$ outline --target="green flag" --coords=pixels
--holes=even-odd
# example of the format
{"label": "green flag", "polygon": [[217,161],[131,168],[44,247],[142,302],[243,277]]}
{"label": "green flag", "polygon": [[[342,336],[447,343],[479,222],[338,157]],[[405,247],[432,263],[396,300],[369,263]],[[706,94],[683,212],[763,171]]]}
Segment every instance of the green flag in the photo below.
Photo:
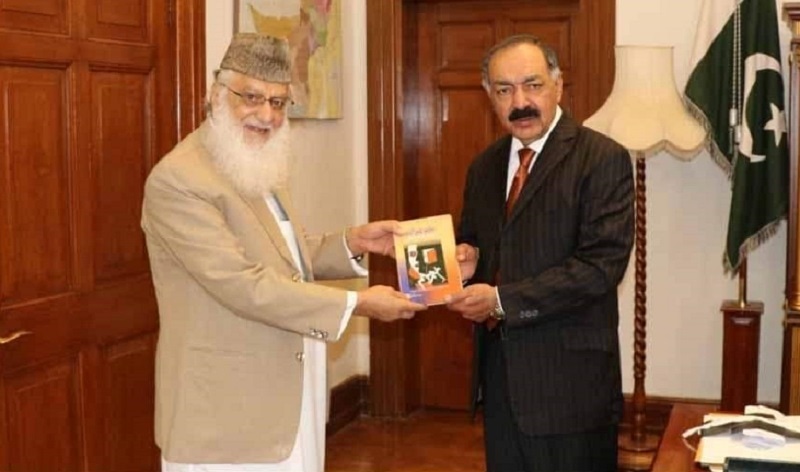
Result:
{"label": "green flag", "polygon": [[[728,173],[732,181],[732,194],[724,261],[726,271],[737,270],[744,257],[773,234],[788,208],[788,181],[789,171],[783,85],[776,5],[775,0],[704,0],[692,61],[693,68],[685,89],[686,102],[708,130],[708,148],[714,158]],[[740,126],[731,129],[731,114]]]}

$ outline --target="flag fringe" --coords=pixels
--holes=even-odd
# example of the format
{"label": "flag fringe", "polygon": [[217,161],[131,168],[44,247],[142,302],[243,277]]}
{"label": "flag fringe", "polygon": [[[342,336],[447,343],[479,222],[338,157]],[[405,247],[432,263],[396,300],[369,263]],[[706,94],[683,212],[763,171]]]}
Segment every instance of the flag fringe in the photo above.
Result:
{"label": "flag fringe", "polygon": [[725,173],[730,181],[732,177],[733,167],[727,156],[720,150],[716,142],[713,138],[714,132],[713,128],[704,112],[688,96],[684,95],[683,98],[684,103],[690,115],[694,117],[703,127],[706,131],[706,135],[704,139],[705,147],[714,161]]}
{"label": "flag fringe", "polygon": [[733,275],[737,272],[742,262],[747,256],[751,252],[764,243],[777,232],[781,222],[785,219],[785,215],[775,220],[773,220],[758,231],[746,239],[739,247],[739,256],[738,263],[733,267],[726,251],[723,252],[723,261],[725,273]]}

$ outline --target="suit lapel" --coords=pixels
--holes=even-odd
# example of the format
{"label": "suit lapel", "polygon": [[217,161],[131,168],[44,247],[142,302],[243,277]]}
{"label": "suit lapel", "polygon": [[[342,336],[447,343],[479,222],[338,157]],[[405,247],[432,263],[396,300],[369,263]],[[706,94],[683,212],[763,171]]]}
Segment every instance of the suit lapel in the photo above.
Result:
{"label": "suit lapel", "polygon": [[285,260],[294,267],[295,265],[290,251],[288,247],[278,224],[269,208],[264,198],[257,196],[246,196],[242,195],[242,197],[257,217],[273,244],[276,248],[281,256]]}
{"label": "suit lapel", "polygon": [[[502,221],[505,210],[506,196],[506,190],[508,179],[508,173],[509,157],[512,141],[510,134],[505,141],[499,148],[492,160],[494,165],[490,166],[491,173],[487,177],[487,184],[492,191],[490,194],[490,201],[487,202],[490,208],[498,209],[491,214],[498,214],[500,219],[498,223]],[[500,227],[499,223],[496,227]]]}
{"label": "suit lapel", "polygon": [[506,221],[506,225],[512,222],[527,205],[532,201],[533,197],[538,190],[546,181],[548,175],[555,169],[568,153],[572,147],[572,142],[576,137],[578,129],[576,123],[564,113],[553,130],[539,156],[537,156],[530,174],[523,187],[519,197]]}

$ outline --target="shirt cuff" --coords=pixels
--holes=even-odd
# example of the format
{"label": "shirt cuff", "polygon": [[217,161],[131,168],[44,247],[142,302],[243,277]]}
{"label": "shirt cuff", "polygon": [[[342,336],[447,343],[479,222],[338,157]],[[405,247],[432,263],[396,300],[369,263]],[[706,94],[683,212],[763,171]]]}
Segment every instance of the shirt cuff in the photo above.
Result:
{"label": "shirt cuff", "polygon": [[505,313],[505,311],[502,305],[499,293],[499,288],[497,287],[495,287],[496,296],[497,304],[502,312]]}
{"label": "shirt cuff", "polygon": [[[347,245],[346,238],[343,232],[342,238],[342,242],[346,251],[348,255],[351,266],[353,270],[357,275],[361,277],[365,277],[369,274],[368,270],[359,264],[361,257],[357,257],[353,255],[353,254]],[[353,305],[355,307],[355,301]]]}
{"label": "shirt cuff", "polygon": [[336,339],[340,339],[349,322],[354,310],[357,303],[357,293],[353,291],[347,291],[347,295],[345,311],[341,321],[339,331]]}

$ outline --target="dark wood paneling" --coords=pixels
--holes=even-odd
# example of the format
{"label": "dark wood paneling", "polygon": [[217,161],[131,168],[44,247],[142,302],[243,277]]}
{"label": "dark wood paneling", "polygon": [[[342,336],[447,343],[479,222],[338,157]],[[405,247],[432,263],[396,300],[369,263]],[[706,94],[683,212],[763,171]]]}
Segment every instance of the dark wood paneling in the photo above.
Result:
{"label": "dark wood paneling", "polygon": [[760,328],[760,324],[764,309],[763,302],[749,302],[744,306],[740,306],[738,300],[724,300],[721,309],[723,316],[722,380],[721,385],[721,409],[728,411],[743,411],[746,405],[757,404]]}
{"label": "dark wood paneling", "polygon": [[331,436],[337,432],[342,428],[353,421],[368,410],[367,402],[368,384],[368,377],[364,375],[356,375],[349,378],[343,382],[333,387],[330,392],[330,404],[328,421],[326,427],[326,435]]}
{"label": "dark wood paneling", "polygon": [[557,16],[553,18],[534,20],[514,20],[512,30],[514,34],[533,33],[554,48],[558,56],[560,68],[565,71],[569,71],[573,68],[572,59],[572,49],[574,38],[572,34],[573,18],[569,16]]}
{"label": "dark wood paneling", "polygon": [[3,387],[7,417],[7,428],[4,432],[4,442],[7,446],[6,459],[11,468],[3,470],[24,471],[76,471],[80,469],[83,458],[81,444],[82,428],[77,358],[71,357],[45,365],[39,365],[8,375],[0,383]]}
{"label": "dark wood paneling", "polygon": [[38,32],[56,34],[67,34],[68,20],[69,13],[67,9],[69,4],[68,0],[3,0],[0,4],[0,28],[13,29],[19,31]]}
{"label": "dark wood paneling", "polygon": [[469,407],[470,396],[472,335],[472,326],[458,314],[450,311],[443,307],[433,307],[419,316],[420,358],[419,373],[421,380],[421,401],[423,406],[435,408],[465,410]]}
{"label": "dark wood paneling", "polygon": [[[143,183],[150,168],[189,128],[199,124],[204,92],[204,0],[177,0],[183,9],[178,17],[174,0],[87,0],[58,2],[5,0],[0,5],[0,148],[0,414],[0,469],[4,472],[57,471],[154,472],[160,469],[152,428],[155,337],[158,325],[156,304],[139,223]],[[7,23],[11,9],[45,15],[54,4],[66,12],[64,34],[31,33],[30,22]]]}
{"label": "dark wood paneling", "polygon": [[0,255],[0,302],[5,305],[70,291],[74,268],[72,256],[73,227],[69,205],[70,183],[71,179],[65,133],[61,123],[67,121],[65,102],[67,83],[64,71],[16,67],[0,67],[0,163],[0,235]]}
{"label": "dark wood paneling", "polygon": [[[401,63],[403,57],[402,42],[402,3],[395,0],[370,0],[367,4],[367,57],[368,77],[367,81],[368,119],[369,186],[369,220],[396,218],[403,213],[403,194],[404,168],[402,138],[403,77]],[[403,416],[418,406],[418,377],[415,373],[416,357],[416,335],[410,323],[390,323],[370,322],[371,372],[373,382],[371,386],[371,404],[374,414],[381,416]],[[381,258],[370,259],[370,283],[396,286],[396,269],[392,261]]]}
{"label": "dark wood paneling", "polygon": [[149,26],[153,23],[149,20],[149,10],[151,2],[147,0],[94,0],[92,5],[86,12],[87,21],[88,37],[96,39],[125,41],[132,42],[148,42],[151,34]]}
{"label": "dark wood paneling", "polygon": [[157,469],[159,461],[159,452],[152,440],[154,398],[151,393],[155,391],[154,380],[154,365],[155,337],[149,334],[106,346],[102,351],[103,381],[101,391],[105,418],[103,435],[105,446],[106,465],[103,470],[114,471],[147,471]]}
{"label": "dark wood paneling", "polygon": [[[442,155],[439,161],[438,169],[429,169],[430,175],[423,177],[430,189],[432,185],[436,192],[426,192],[444,197],[438,207],[422,208],[422,213],[445,212],[453,214],[454,226],[458,226],[461,213],[466,170],[474,157],[490,142],[495,139],[497,131],[494,118],[484,90],[480,87],[473,87],[469,89],[456,89],[440,88],[442,103],[440,109],[443,116],[438,120],[441,124],[441,148],[447,150],[447,155]],[[443,178],[447,184],[442,185]]]}
{"label": "dark wood paneling", "polygon": [[[570,78],[575,82],[572,103],[569,108],[578,122],[583,122],[602,106],[612,89],[615,72],[615,61],[614,50],[616,26],[616,15],[615,0],[581,0],[579,14],[577,14],[572,29],[575,39],[572,49],[575,76]],[[569,82],[565,80],[565,89]]]}
{"label": "dark wood paneling", "polygon": [[480,64],[483,56],[488,48],[494,43],[495,34],[493,22],[488,22],[473,21],[471,22],[457,22],[442,24],[438,33],[441,46],[439,65],[440,71],[458,69],[475,70],[475,64]]}
{"label": "dark wood paneling", "polygon": [[147,258],[144,237],[140,230],[141,208],[144,182],[154,159],[151,154],[154,148],[151,141],[154,130],[149,129],[151,121],[147,117],[153,114],[151,107],[155,102],[149,75],[117,73],[94,73],[91,77],[92,150],[91,161],[94,195],[92,199],[95,205],[93,213],[94,267],[95,281],[102,282],[123,276],[144,273],[147,269]]}
{"label": "dark wood paneling", "polygon": [[792,310],[787,310],[784,326],[782,366],[781,393],[781,409],[784,413],[792,415],[800,415],[800,312]]}
{"label": "dark wood paneling", "polygon": [[792,23],[793,37],[791,44],[790,79],[789,125],[790,179],[790,197],[787,230],[787,254],[785,295],[786,295],[781,385],[781,408],[785,414],[800,415],[800,277],[798,273],[800,266],[800,249],[798,249],[798,235],[800,235],[800,158],[800,3],[785,3],[783,8]]}
{"label": "dark wood paneling", "polygon": [[181,140],[197,127],[205,117],[204,105],[206,90],[206,63],[205,52],[206,48],[205,33],[205,0],[175,0],[172,4],[174,9],[172,13],[176,16],[174,23],[177,33],[176,78],[173,82],[173,89],[178,98],[177,119],[177,133]]}

